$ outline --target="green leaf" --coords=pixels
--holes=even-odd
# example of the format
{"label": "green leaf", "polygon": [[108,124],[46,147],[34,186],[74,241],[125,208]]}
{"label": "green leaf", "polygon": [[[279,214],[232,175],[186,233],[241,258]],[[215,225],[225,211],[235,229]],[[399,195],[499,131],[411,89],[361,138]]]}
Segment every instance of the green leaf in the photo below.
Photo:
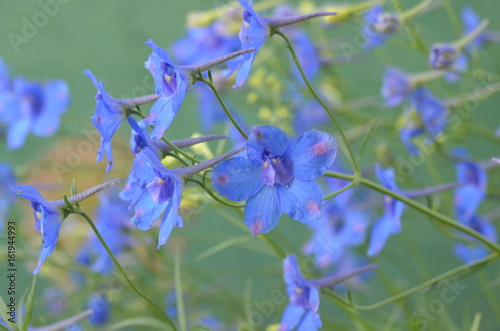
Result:
{"label": "green leaf", "polygon": [[482,317],[482,314],[479,312],[477,312],[474,317],[470,330],[471,331],[478,331],[481,329],[479,329]]}
{"label": "green leaf", "polygon": [[[133,318],[127,319],[112,325],[107,328],[110,330],[120,330],[127,327],[139,326],[148,327],[148,329],[165,330],[166,326],[164,322],[153,318],[149,318],[145,317],[146,318]],[[172,330],[172,328],[168,328],[167,330]]]}
{"label": "green leaf", "polygon": [[[7,315],[7,307],[4,301],[2,296],[0,294],[0,317],[5,321],[7,321],[10,316],[11,315]],[[10,325],[12,325],[12,331],[17,331],[19,330],[16,324],[7,323]],[[0,324],[0,327],[4,330],[10,331],[9,329]]]}
{"label": "green leaf", "polygon": [[195,262],[200,262],[205,259],[230,247],[243,242],[248,241],[251,237],[247,236],[249,235],[243,235],[245,236],[241,236],[228,239],[206,250],[195,258]]}

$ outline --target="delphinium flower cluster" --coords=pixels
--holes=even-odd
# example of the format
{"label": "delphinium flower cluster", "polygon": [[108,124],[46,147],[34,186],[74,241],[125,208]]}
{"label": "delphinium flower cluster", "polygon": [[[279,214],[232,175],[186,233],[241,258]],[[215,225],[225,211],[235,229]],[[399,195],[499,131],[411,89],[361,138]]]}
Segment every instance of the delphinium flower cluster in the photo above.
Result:
{"label": "delphinium flower cluster", "polygon": [[[499,161],[480,151],[485,140],[498,146],[498,133],[474,119],[480,103],[500,92],[500,77],[481,65],[481,55],[499,39],[487,19],[481,19],[470,5],[461,9],[461,17],[451,15],[451,3],[445,5],[450,20],[462,27],[455,41],[436,40],[417,27],[426,16],[445,12],[436,0],[425,0],[407,8],[396,2],[372,1],[344,4],[303,2],[298,5],[268,1],[239,0],[233,4],[189,14],[186,36],[169,45],[149,38],[142,46],[150,52],[143,65],[155,83],[151,94],[127,98],[114,98],[96,70],[85,69],[83,73],[96,88],[95,108],[90,120],[101,138],[97,152],[98,171],[113,179],[94,186],[73,181],[70,193],[55,201],[45,198],[47,187],[23,185],[23,173],[17,178],[9,164],[0,164],[0,229],[4,228],[15,194],[31,202],[35,229],[41,233],[42,243],[26,308],[1,317],[6,328],[36,329],[40,320],[36,287],[37,277],[68,269],[73,286],[85,289],[78,312],[46,326],[42,330],[123,327],[170,330],[242,330],[425,329],[438,318],[421,312],[428,304],[412,297],[478,270],[499,258],[500,250],[497,240],[498,205],[489,203],[499,192],[489,186]],[[21,148],[29,132],[44,137],[55,133],[69,102],[69,86],[59,79],[39,82],[10,77],[10,69],[0,60],[0,129],[10,150]],[[228,284],[224,257],[218,262],[216,275],[190,263],[189,246],[195,244],[204,247],[194,260],[198,262],[227,253],[248,264],[242,297]],[[450,240],[448,255],[457,257],[436,275],[415,270],[417,262],[442,263],[409,248],[417,238],[427,244],[427,236],[433,240]],[[391,62],[385,51],[397,48],[419,54],[419,64],[409,68]],[[120,126],[130,132],[128,158],[114,159]],[[189,113],[205,135],[187,133],[178,113]],[[62,290],[47,291],[46,301],[73,300],[66,285]],[[352,44],[334,34],[353,24],[358,32]],[[351,66],[368,61],[378,70],[363,72],[352,79]],[[98,192],[100,201],[94,215],[86,214],[86,200]],[[384,311],[383,320],[363,313],[390,305],[399,311]],[[375,80],[380,95],[365,91],[361,80]],[[77,243],[61,261],[61,239]],[[391,285],[396,273],[408,273],[412,281]],[[75,215],[85,220],[90,228],[71,238],[79,227]],[[482,314],[474,310],[474,321],[464,321],[478,328]],[[196,98],[198,112],[185,105],[188,98]],[[241,230],[240,236],[218,229],[230,226]],[[495,287],[485,273],[480,275],[483,286]],[[61,312],[60,304],[44,308],[55,315]],[[125,169],[130,169],[125,179],[115,178]],[[183,133],[183,139],[172,139],[174,131]],[[496,295],[487,298],[495,311]],[[256,264],[253,254],[267,255]],[[422,237],[421,223],[430,224]],[[474,134],[473,144],[466,142]]]}

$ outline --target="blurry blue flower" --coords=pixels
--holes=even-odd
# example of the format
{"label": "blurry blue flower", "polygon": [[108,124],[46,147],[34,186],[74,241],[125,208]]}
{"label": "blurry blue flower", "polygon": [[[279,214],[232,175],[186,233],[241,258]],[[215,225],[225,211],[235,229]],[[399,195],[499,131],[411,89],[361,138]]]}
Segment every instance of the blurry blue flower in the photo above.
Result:
{"label": "blurry blue flower", "polygon": [[[493,224],[489,221],[482,218],[477,215],[473,215],[472,217],[468,219],[465,225],[471,228],[485,237],[491,241],[496,242],[497,240],[497,235],[496,230]],[[474,261],[484,257],[488,255],[488,250],[477,246],[473,246],[462,243],[456,243],[454,249],[455,255],[460,258],[466,263],[470,263]],[[477,239],[469,236],[463,236],[468,240],[473,242],[477,242]]]}
{"label": "blurry blue flower", "polygon": [[183,222],[181,217],[178,213],[181,197],[184,186],[182,178],[173,171],[166,168],[150,148],[144,148],[136,155],[133,168],[129,175],[125,189],[120,193],[120,197],[130,203],[130,208],[135,208],[135,213],[131,221],[133,225],[144,231],[150,229],[152,224],[158,220],[162,214],[160,229],[158,248],[166,242],[174,226],[183,227]]}
{"label": "blurry blue flower", "polygon": [[0,92],[0,110],[2,119],[7,125],[7,147],[10,149],[18,149],[23,145],[27,136],[30,131],[35,135],[43,137],[52,135],[57,129],[60,123],[60,116],[65,112],[69,102],[69,90],[67,84],[63,81],[58,80],[41,83],[28,81],[22,78],[16,78],[12,83],[12,90]]}
{"label": "blurry blue flower", "polygon": [[[475,214],[486,193],[487,181],[487,175],[484,169],[479,164],[466,161],[461,161],[456,164],[457,177],[457,181],[466,185],[456,188],[454,198],[455,212],[459,221],[463,224],[467,224]],[[455,149],[454,154],[462,158],[468,157],[468,154],[462,149]]]}
{"label": "blurry blue flower", "polygon": [[398,16],[386,12],[381,5],[376,5],[364,15],[365,22],[363,29],[366,39],[364,45],[364,49],[371,49],[380,46],[397,31],[398,31],[401,25],[401,22]]}
{"label": "blurry blue flower", "polygon": [[445,77],[446,81],[452,83],[458,81],[460,78],[460,74],[462,74],[466,72],[468,68],[468,59],[466,55],[464,54],[460,54],[456,61],[453,64],[450,68],[450,69],[445,75]]}
{"label": "blurry blue flower", "polygon": [[247,152],[248,158],[237,157],[222,162],[212,170],[211,175],[213,188],[220,194],[234,201],[240,201],[248,199],[245,208],[245,221],[254,236],[268,232],[277,225],[281,213],[285,213],[295,220],[306,222],[321,215],[320,209],[323,203],[323,196],[320,186],[313,180],[323,175],[326,169],[332,165],[336,154],[336,142],[334,138],[324,133],[314,130],[308,131],[291,140],[280,128],[269,126],[262,127],[253,127],[247,143]]}
{"label": "blurry blue flower", "polygon": [[[381,251],[390,235],[399,233],[401,230],[401,217],[404,211],[405,207],[404,203],[391,197],[386,195],[383,200],[384,214],[373,226],[369,245],[367,255],[371,257],[376,255]],[[395,180],[394,169],[390,168],[384,170],[379,164],[376,164],[376,174],[378,179],[382,186],[394,192],[399,192],[399,189],[396,184]]]}
{"label": "blurry blue flower", "polygon": [[102,79],[99,83],[90,70],[85,70],[84,74],[91,79],[98,90],[95,97],[96,103],[96,107],[94,115],[91,119],[93,124],[97,129],[102,138],[100,147],[96,161],[98,162],[102,160],[104,153],[106,153],[108,164],[106,171],[112,170],[113,165],[113,161],[111,143],[111,139],[116,131],[125,119],[127,115],[127,109],[123,103],[119,100],[114,98],[106,92]]}
{"label": "blurry blue flower", "polygon": [[15,176],[12,168],[9,164],[5,163],[0,163],[0,233],[2,233],[4,229],[6,223],[6,219],[8,215],[10,210],[14,203],[14,196],[9,190],[10,187],[15,185]]}
{"label": "blurry blue flower", "polygon": [[310,331],[318,330],[322,325],[318,310],[320,302],[320,293],[318,289],[310,284],[306,278],[302,274],[295,255],[288,255],[284,260],[283,264],[284,270],[284,278],[287,289],[287,293],[289,297],[289,304],[285,310],[280,323],[280,331],[287,331],[297,329],[297,330]]}
{"label": "blurry blue flower", "polygon": [[[109,193],[100,195],[100,205],[96,212],[95,221],[98,230],[106,243],[117,258],[125,248],[132,245],[132,241],[126,232],[130,221],[127,205],[123,200],[119,199],[114,190]],[[108,274],[112,271],[114,264],[108,253],[102,245],[98,238],[92,235],[92,239],[89,240],[87,250],[90,254],[95,256],[91,263],[91,270],[103,274]]]}
{"label": "blurry blue flower", "polygon": [[[223,109],[212,90],[205,84],[199,84],[194,87],[194,92],[198,99],[199,109],[199,114],[201,122],[202,130],[205,132],[210,132],[212,129],[216,121],[228,121],[227,117]],[[226,105],[229,106],[226,101]]]}
{"label": "blurry blue flower", "polygon": [[310,130],[329,121],[329,117],[327,113],[322,107],[320,103],[315,100],[310,100],[304,103],[297,107],[298,110],[294,118],[294,128],[297,133],[302,133],[308,130]]}
{"label": "blurry blue flower", "polygon": [[217,20],[210,25],[203,27],[197,27],[188,29],[188,36],[174,43],[171,48],[174,55],[177,60],[178,64],[187,65],[191,65],[202,62],[207,62],[213,59],[240,50],[241,44],[238,38],[229,34],[221,20]]}
{"label": "blurry blue flower", "polygon": [[[473,8],[469,6],[464,6],[461,11],[461,16],[463,28],[463,35],[466,35],[472,32],[481,24],[481,20]],[[471,43],[466,46],[466,50],[472,51],[473,49],[478,50],[482,47],[485,42],[487,42],[487,33],[483,32],[476,37]]]}
{"label": "blurry blue flower", "polygon": [[109,313],[109,302],[103,294],[99,293],[94,293],[89,297],[88,304],[89,309],[93,309],[93,313],[89,317],[89,322],[95,326],[102,325],[106,323],[108,319]]}
{"label": "blurry blue flower", "polygon": [[433,95],[427,88],[418,88],[411,96],[411,102],[417,111],[424,123],[426,131],[434,138],[435,138],[443,132],[446,126],[447,120],[447,109],[444,103]]}
{"label": "blurry blue flower", "polygon": [[[323,208],[322,212],[323,216],[320,220],[309,223],[314,235],[304,248],[305,253],[314,255],[316,264],[321,268],[323,268],[334,265],[344,257],[347,249],[352,246],[357,246],[364,242],[366,234],[368,219],[364,213],[353,206],[353,199],[352,190],[348,190],[338,195]],[[334,192],[346,186],[349,182],[339,179],[327,178],[328,189]]]}
{"label": "blurry blue flower", "polygon": [[20,196],[30,201],[32,207],[34,211],[35,227],[38,230],[42,232],[42,247],[40,257],[37,266],[34,271],[35,276],[38,273],[42,265],[46,259],[52,252],[56,245],[60,228],[64,219],[64,216],[59,208],[55,206],[48,201],[33,187],[24,185],[19,185],[11,187],[11,191]]}
{"label": "blurry blue flower", "polygon": [[150,70],[156,85],[155,93],[160,96],[158,100],[153,105],[148,116],[145,121],[150,125],[154,126],[152,133],[152,138],[158,141],[162,137],[165,131],[169,127],[178,111],[183,101],[189,86],[191,85],[190,78],[184,71],[177,69],[166,51],[156,45],[152,39],[145,43],[153,49],[153,50],[145,64],[146,69]]}
{"label": "blurry blue flower", "polygon": [[412,155],[417,155],[421,152],[419,150],[413,141],[414,138],[423,135],[425,132],[422,127],[419,126],[409,119],[404,123],[406,124],[399,132],[401,140]]}
{"label": "blurry blue flower", "polygon": [[435,69],[445,69],[450,67],[453,65],[460,55],[460,51],[454,45],[445,43],[439,43],[432,45],[428,61],[430,66]]}
{"label": "blurry blue flower", "polygon": [[409,75],[402,71],[396,68],[387,68],[383,76],[383,81],[381,90],[381,94],[385,101],[387,106],[392,107],[397,105],[401,103],[409,97],[413,91],[414,87],[412,83]]}

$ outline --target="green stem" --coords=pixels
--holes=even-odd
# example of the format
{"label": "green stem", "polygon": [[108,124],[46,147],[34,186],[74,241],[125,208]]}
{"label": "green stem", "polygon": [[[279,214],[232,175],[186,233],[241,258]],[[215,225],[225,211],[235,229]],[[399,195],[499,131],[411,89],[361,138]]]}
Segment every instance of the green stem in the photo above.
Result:
{"label": "green stem", "polygon": [[339,132],[341,136],[343,142],[347,149],[348,153],[349,160],[354,169],[355,174],[359,174],[360,170],[346,136],[340,124],[329,108],[321,98],[316,92],[309,81],[299,61],[293,46],[288,37],[284,34],[277,28],[272,28],[271,34],[276,34],[280,36],[285,42],[292,56],[294,62],[310,92],[313,96],[321,105],[327,113],[330,118]]}
{"label": "green stem", "polygon": [[489,23],[489,19],[485,19],[480,23],[481,24],[468,34],[464,36],[460,39],[454,42],[453,44],[457,49],[461,51],[465,46],[471,42],[487,27]]}
{"label": "green stem", "polygon": [[489,263],[499,257],[499,253],[495,253],[471,263],[455,268],[422,283],[408,290],[386,299],[370,305],[365,305],[363,306],[348,302],[343,299],[335,293],[333,291],[325,289],[324,291],[328,296],[329,298],[341,303],[346,306],[358,310],[373,310],[402,299],[408,296],[433,286],[443,281],[470,269],[472,269],[481,265]]}
{"label": "green stem", "polygon": [[187,178],[187,181],[195,183],[205,190],[205,192],[209,194],[211,198],[220,203],[226,206],[233,208],[242,208],[245,206],[241,204],[234,204],[224,201],[211,191],[202,181],[192,178]]}
{"label": "green stem", "polygon": [[491,241],[479,233],[468,227],[456,222],[455,220],[440,213],[409,198],[388,189],[377,183],[362,177],[329,171],[325,172],[325,176],[349,180],[352,181],[359,180],[359,184],[363,185],[381,193],[403,202],[409,206],[451,227],[475,238],[494,251],[500,253],[500,246],[497,244]]}
{"label": "green stem", "polygon": [[237,122],[236,120],[231,113],[222,99],[214,84],[208,80],[206,80],[201,74],[198,76],[194,76],[194,80],[200,81],[208,85],[214,93],[220,104],[228,117],[232,123],[243,137],[248,140],[248,136],[240,126]]}
{"label": "green stem", "polygon": [[132,289],[136,294],[142,298],[152,306],[174,331],[178,331],[175,325],[159,306],[151,299],[142,293],[131,281],[128,276],[103,238],[97,228],[93,222],[86,213],[79,209],[72,208],[71,212],[78,215],[79,215],[85,219],[89,224],[103,246],[114,263],[118,270],[122,275],[127,283]]}
{"label": "green stem", "polygon": [[421,12],[433,2],[433,0],[425,0],[413,7],[403,12],[399,15],[400,18],[402,23],[405,22],[410,18],[420,13]]}
{"label": "green stem", "polygon": [[27,331],[29,327],[31,320],[33,308],[36,287],[38,274],[33,277],[31,288],[28,297],[28,302],[25,315],[25,319],[22,328],[23,331]]}

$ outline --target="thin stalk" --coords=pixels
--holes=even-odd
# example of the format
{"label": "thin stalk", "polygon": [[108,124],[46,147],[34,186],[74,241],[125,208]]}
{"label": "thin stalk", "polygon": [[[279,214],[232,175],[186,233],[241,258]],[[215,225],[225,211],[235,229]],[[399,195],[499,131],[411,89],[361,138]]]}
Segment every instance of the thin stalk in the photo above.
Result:
{"label": "thin stalk", "polygon": [[91,227],[108,254],[113,261],[118,270],[122,275],[127,283],[136,294],[142,298],[152,306],[171,328],[175,331],[178,331],[175,325],[159,306],[155,302],[140,291],[132,282],[128,276],[103,238],[95,225],[88,215],[84,212],[82,210],[73,208],[71,211],[73,213],[79,215],[85,219]]}
{"label": "thin stalk", "polygon": [[200,81],[208,85],[215,95],[223,109],[226,114],[232,123],[243,137],[248,140],[248,136],[240,126],[237,122],[236,120],[231,113],[222,99],[214,84],[208,80],[206,80],[201,74],[199,75],[194,77],[195,80]]}
{"label": "thin stalk", "polygon": [[348,153],[349,160],[354,169],[355,174],[359,174],[360,170],[348,141],[343,130],[338,121],[329,108],[322,99],[316,92],[309,81],[299,61],[293,46],[288,37],[284,34],[278,29],[272,27],[272,34],[276,34],[280,36],[285,42],[292,56],[294,62],[310,92],[313,96],[321,105],[327,113],[331,119],[341,136],[343,142],[347,149]]}

